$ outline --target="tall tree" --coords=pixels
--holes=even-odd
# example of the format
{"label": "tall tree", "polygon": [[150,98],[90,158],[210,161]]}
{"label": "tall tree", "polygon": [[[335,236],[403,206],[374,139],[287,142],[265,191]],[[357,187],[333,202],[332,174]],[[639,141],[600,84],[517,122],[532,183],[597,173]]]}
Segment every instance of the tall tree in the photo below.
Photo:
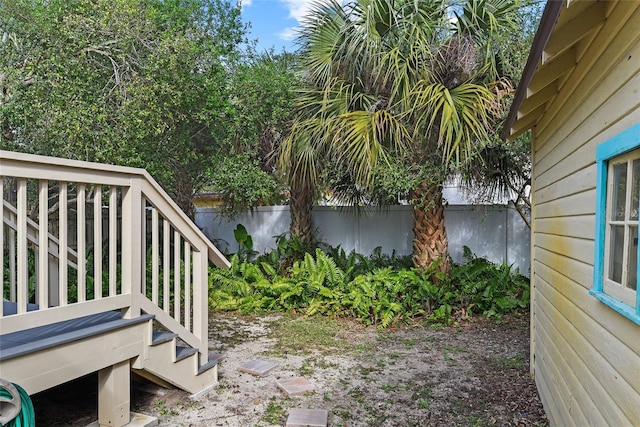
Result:
{"label": "tall tree", "polygon": [[[501,75],[494,35],[504,30],[513,31],[518,0],[469,0],[461,2],[446,0],[357,0],[342,4],[335,1],[316,3],[302,28],[300,40],[305,83],[298,96],[298,115],[290,136],[281,147],[281,165],[287,168],[292,183],[304,183],[303,190],[314,190],[325,164],[337,164],[348,171],[357,185],[369,189],[384,171],[401,172],[413,208],[414,228],[414,265],[423,269],[438,259],[443,272],[449,269],[442,191],[445,178],[459,165],[472,156],[488,137],[495,119],[499,117],[500,99],[510,88],[509,81]],[[292,226],[307,231],[309,226],[300,227]]]}
{"label": "tall tree", "polygon": [[297,78],[294,72],[295,56],[287,53],[277,54],[270,52],[258,53],[250,46],[239,59],[230,66],[230,89],[231,97],[227,125],[228,143],[228,150],[219,154],[221,167],[216,169],[207,185],[208,190],[223,193],[224,204],[218,212],[231,216],[246,211],[255,206],[282,202],[284,190],[281,181],[275,172],[273,155],[274,147],[278,145],[287,131],[292,116],[294,94],[292,89]]}
{"label": "tall tree", "polygon": [[[530,197],[531,173],[531,133],[526,133],[510,142],[503,142],[498,134],[494,134],[489,142],[480,149],[472,161],[466,163],[460,175],[462,184],[468,196],[476,202],[483,202],[499,200],[509,200],[530,229],[529,213],[531,206]],[[513,87],[517,86],[517,82],[523,71],[531,44],[535,36],[544,6],[543,2],[530,2],[518,10],[518,32],[506,32],[498,36],[495,41],[500,46],[501,57],[500,66],[503,74],[514,80]],[[505,97],[506,105],[510,105],[512,97]],[[509,110],[504,108],[505,113]]]}
{"label": "tall tree", "polygon": [[225,126],[229,109],[229,77],[227,65],[238,53],[238,47],[245,37],[239,8],[225,0],[0,0],[0,147],[5,149],[146,168],[160,182],[187,213],[191,213],[191,196],[205,183],[215,166],[210,159],[215,153],[224,152]]}

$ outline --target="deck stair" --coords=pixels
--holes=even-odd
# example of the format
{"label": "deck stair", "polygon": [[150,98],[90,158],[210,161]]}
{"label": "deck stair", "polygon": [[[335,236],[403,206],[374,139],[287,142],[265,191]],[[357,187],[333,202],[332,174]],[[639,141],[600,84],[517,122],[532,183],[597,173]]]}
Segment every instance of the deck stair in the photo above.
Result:
{"label": "deck stair", "polygon": [[131,370],[164,385],[170,385],[196,394],[217,384],[217,358],[210,358],[208,346],[208,266],[229,267],[229,262],[145,170],[0,151],[0,268],[3,302],[0,306],[0,377],[20,385],[31,395],[92,372],[99,372],[99,425],[120,427],[128,423],[130,374]]}
{"label": "deck stair", "polygon": [[197,349],[182,343],[178,334],[171,332],[153,330],[153,322],[149,322],[148,326],[151,330],[151,336],[146,345],[144,354],[140,355],[132,364],[133,371],[137,374],[164,387],[171,386],[180,388],[191,393],[196,396],[201,393],[208,391],[212,386],[217,385],[217,359],[207,357],[207,361],[202,363]]}

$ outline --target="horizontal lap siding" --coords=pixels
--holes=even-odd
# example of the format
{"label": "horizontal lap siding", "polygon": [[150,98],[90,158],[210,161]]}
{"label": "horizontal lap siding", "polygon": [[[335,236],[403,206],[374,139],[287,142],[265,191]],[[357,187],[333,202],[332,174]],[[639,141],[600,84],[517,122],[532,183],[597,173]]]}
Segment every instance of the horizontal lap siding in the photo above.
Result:
{"label": "horizontal lap siding", "polygon": [[[536,204],[551,202],[570,195],[577,195],[592,190],[596,175],[596,170],[592,167],[594,153],[589,153],[589,163],[585,169],[575,171],[568,176],[564,175],[551,176],[551,173],[545,173],[542,177],[550,181],[549,183],[541,182],[537,182]],[[557,167],[564,173],[566,173],[566,167]],[[567,159],[573,165],[577,164],[570,159]]]}
{"label": "horizontal lap siding", "polygon": [[[596,324],[588,328],[581,328],[581,325],[591,323],[592,310],[597,306],[590,302],[583,304],[578,300],[570,298],[575,293],[581,291],[580,285],[548,271],[544,274],[554,282],[546,282],[538,289],[539,305],[545,309],[539,312],[540,323],[546,323],[560,334],[562,342],[566,343],[577,357],[571,360],[575,364],[579,359],[589,373],[583,377],[589,378],[588,390],[593,398],[612,398],[617,403],[614,408],[605,406],[601,409],[607,412],[607,419],[616,420],[615,425],[640,425],[640,417],[635,407],[638,403],[636,398],[638,392],[636,378],[640,368],[640,361],[633,350],[617,338],[612,337],[605,342],[600,338],[608,332],[600,325]],[[617,386],[605,391],[604,384],[613,383]],[[562,292],[557,292],[557,283],[563,283]],[[601,360],[598,356],[603,356],[605,360]],[[548,283],[554,283],[553,287]]]}
{"label": "horizontal lap siding", "polygon": [[[538,209],[537,218],[547,218],[570,217],[593,215],[595,214],[595,197],[596,199],[595,187],[592,187],[589,191],[573,194],[544,203],[537,203],[536,196],[533,196],[533,201]],[[590,185],[594,186],[595,181]]]}
{"label": "horizontal lap siding", "polygon": [[576,216],[565,217],[543,218],[539,219],[537,224],[536,231],[545,234],[571,237],[575,237],[581,239],[593,239],[593,232],[595,225],[595,218],[593,214],[590,214],[576,220]]}
{"label": "horizontal lap siding", "polygon": [[634,10],[634,15],[621,27],[609,19],[597,37],[607,39],[606,32],[618,27],[619,33],[604,50],[598,45],[584,55],[596,54],[600,57],[571,93],[560,93],[534,132],[533,158],[532,263],[532,337],[533,369],[545,408],[553,426],[588,425],[640,425],[640,327],[615,312],[588,294],[593,282],[593,259],[596,199],[595,194],[596,171],[595,152],[597,145],[635,124],[640,123],[640,32],[637,27],[640,20],[640,10],[634,2],[620,2],[611,16],[624,16],[623,9]]}
{"label": "horizontal lap siding", "polygon": [[[536,232],[536,247],[547,248],[552,251],[558,256],[567,259],[571,259],[583,262],[584,263],[592,263],[594,250],[593,240],[578,239],[573,237],[569,237],[545,234]],[[570,273],[570,271],[566,271],[565,273]]]}

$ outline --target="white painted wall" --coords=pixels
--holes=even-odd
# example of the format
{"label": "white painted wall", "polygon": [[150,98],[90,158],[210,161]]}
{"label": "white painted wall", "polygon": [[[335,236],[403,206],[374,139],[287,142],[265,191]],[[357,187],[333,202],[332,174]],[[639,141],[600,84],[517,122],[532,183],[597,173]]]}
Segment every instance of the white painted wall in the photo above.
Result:
{"label": "white painted wall", "polygon": [[[449,205],[444,212],[449,243],[449,250],[454,262],[462,262],[463,246],[468,246],[477,256],[486,258],[497,263],[505,262],[518,268],[522,274],[529,275],[530,234],[528,228],[514,208],[502,205],[471,206],[467,205]],[[383,253],[390,254],[394,251],[399,255],[411,255],[413,238],[411,206],[392,206],[385,208],[372,208],[358,216],[351,207],[315,206],[313,212],[313,217],[319,239],[334,246],[340,245],[348,252],[355,249],[358,253],[369,255],[376,247],[381,246]],[[237,251],[237,245],[232,232],[238,223],[243,224],[253,239],[254,249],[261,253],[275,248],[275,236],[288,232],[290,219],[288,206],[257,207],[253,212],[244,213],[231,220],[220,217],[214,208],[196,208],[195,222],[219,248],[233,253]]]}

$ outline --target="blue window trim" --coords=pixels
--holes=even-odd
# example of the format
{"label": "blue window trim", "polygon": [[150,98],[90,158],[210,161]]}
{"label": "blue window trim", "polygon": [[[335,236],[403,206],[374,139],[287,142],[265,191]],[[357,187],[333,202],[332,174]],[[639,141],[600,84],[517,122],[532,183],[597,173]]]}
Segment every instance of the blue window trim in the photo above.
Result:
{"label": "blue window trim", "polygon": [[[607,196],[608,161],[615,157],[636,149],[640,148],[640,122],[599,145],[596,149],[596,163],[597,167],[596,188],[596,217],[594,269],[594,276],[593,287],[589,293],[617,312],[640,325],[640,289],[636,293],[636,309],[610,296],[603,291],[605,241]],[[640,244],[637,251],[640,260]],[[637,268],[640,274],[640,262]]]}

